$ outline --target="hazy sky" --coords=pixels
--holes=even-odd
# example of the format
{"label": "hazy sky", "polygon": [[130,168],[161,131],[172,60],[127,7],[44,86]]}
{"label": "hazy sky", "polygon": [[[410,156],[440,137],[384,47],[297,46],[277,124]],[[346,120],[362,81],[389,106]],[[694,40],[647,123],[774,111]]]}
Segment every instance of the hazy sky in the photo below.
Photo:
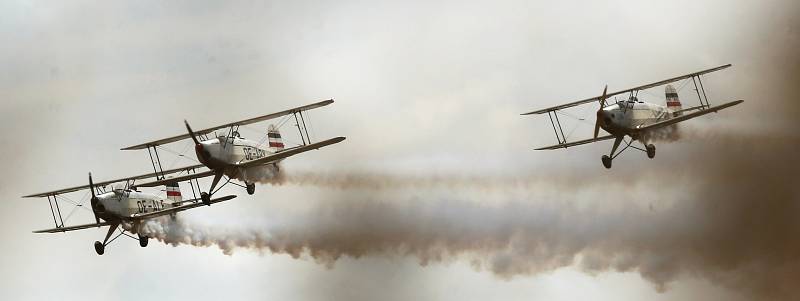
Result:
{"label": "hazy sky", "polygon": [[[6,171],[0,178],[0,196],[7,206],[0,213],[0,299],[147,299],[443,300],[676,300],[787,299],[799,274],[800,226],[795,217],[800,201],[796,174],[797,125],[800,70],[800,5],[795,1],[716,1],[404,1],[392,2],[344,1],[251,2],[247,1],[123,1],[114,3],[18,1],[0,2],[0,124],[7,134],[0,160]],[[233,201],[183,214],[197,228],[231,237],[269,237],[291,246],[308,247],[298,259],[263,245],[237,248],[228,256],[218,247],[170,246],[154,240],[144,249],[131,239],[118,240],[97,257],[92,246],[106,231],[93,229],[62,234],[31,234],[53,225],[45,199],[20,199],[21,195],[85,183],[88,170],[101,180],[150,171],[147,153],[118,151],[123,147],[183,132],[183,118],[200,128],[331,98],[337,103],[310,113],[314,139],[347,136],[346,142],[286,160],[284,168],[294,179],[282,185],[259,185],[253,197],[232,186],[223,191],[240,195]],[[518,116],[522,112],[597,95],[606,84],[614,90],[728,63],[734,66],[703,79],[712,104],[744,98],[745,104],[686,123],[683,141],[657,144],[659,154],[652,161],[638,151],[623,154],[609,171],[602,168],[599,157],[610,149],[610,141],[563,151],[537,152],[531,148],[555,143],[548,119],[541,116]],[[595,105],[568,111],[589,121],[569,123],[570,139],[590,137]],[[260,140],[268,124],[256,124],[241,130],[244,136]],[[639,94],[644,100],[663,103],[663,87]],[[78,208],[67,223],[90,222],[92,214]],[[690,85],[678,92],[685,104],[697,104]],[[164,164],[175,167],[193,162],[167,154]],[[290,143],[300,141],[288,122],[282,129]],[[343,256],[334,261],[312,257],[314,251]],[[178,153],[188,147],[183,141],[167,146]]]}

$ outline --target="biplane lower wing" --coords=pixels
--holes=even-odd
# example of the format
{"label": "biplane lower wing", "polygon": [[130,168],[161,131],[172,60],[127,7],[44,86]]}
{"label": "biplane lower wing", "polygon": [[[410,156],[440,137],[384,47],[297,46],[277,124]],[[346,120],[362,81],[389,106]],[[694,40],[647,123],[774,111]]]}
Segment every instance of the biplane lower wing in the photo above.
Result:
{"label": "biplane lower wing", "polygon": [[236,165],[236,166],[241,167],[248,167],[267,164],[275,162],[291,156],[312,150],[321,148],[329,145],[338,143],[346,139],[344,137],[337,137],[311,144],[306,145],[284,150],[276,153],[256,160],[244,162]]}
{"label": "biplane lower wing", "polygon": [[87,224],[72,226],[64,227],[60,227],[48,229],[33,231],[33,233],[55,233],[72,231],[77,230],[87,229],[91,228],[109,226],[113,223],[105,222],[98,223]]}
{"label": "biplane lower wing", "polygon": [[737,105],[743,102],[743,100],[737,100],[720,105],[712,107],[702,110],[688,114],[647,125],[636,129],[639,132],[651,130],[674,124],[704,115],[709,113],[716,112],[723,109]]}
{"label": "biplane lower wing", "polygon": [[[182,205],[177,207],[168,208],[163,210],[153,212],[137,214],[132,215],[131,218],[140,220],[145,219],[153,218],[161,216],[173,214],[182,211],[192,209],[197,207],[209,205],[222,202],[236,198],[236,195],[229,195],[218,198],[212,199],[207,203],[200,202]],[[189,200],[181,202],[183,203],[195,201],[198,201],[199,199]]]}
{"label": "biplane lower wing", "polygon": [[563,143],[545,147],[537,148],[534,150],[552,150],[565,148],[591,143],[607,140],[615,138],[615,136],[611,135],[602,136],[597,138],[593,138],[582,140],[567,143]]}
{"label": "biplane lower wing", "polygon": [[170,184],[186,181],[199,178],[202,178],[215,175],[216,172],[212,170],[202,172],[189,174],[182,176],[164,179],[145,183],[134,185],[134,187],[152,187]]}
{"label": "biplane lower wing", "polygon": [[[218,203],[236,198],[236,195],[228,195],[223,197],[212,199],[207,203],[200,202],[182,205],[177,207],[167,208],[163,210],[153,212],[138,214],[134,214],[130,216],[130,220],[142,220],[168,215],[202,206]],[[103,221],[105,222],[78,225],[72,226],[59,227],[48,229],[33,231],[33,233],[55,233],[64,232],[109,226],[119,224],[117,223],[112,223]],[[195,201],[199,201],[197,199],[183,201],[183,203]]]}

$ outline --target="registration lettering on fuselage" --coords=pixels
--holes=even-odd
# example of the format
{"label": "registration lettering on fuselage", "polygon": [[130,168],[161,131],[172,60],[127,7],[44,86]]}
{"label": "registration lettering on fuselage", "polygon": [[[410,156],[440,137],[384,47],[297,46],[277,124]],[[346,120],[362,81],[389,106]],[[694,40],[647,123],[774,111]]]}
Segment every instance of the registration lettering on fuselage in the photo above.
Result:
{"label": "registration lettering on fuselage", "polygon": [[255,160],[266,156],[266,151],[262,149],[251,147],[243,147],[242,149],[245,156],[245,160]]}
{"label": "registration lettering on fuselage", "polygon": [[145,213],[153,211],[160,211],[164,209],[164,204],[163,200],[141,200],[137,201],[137,208],[139,213]]}

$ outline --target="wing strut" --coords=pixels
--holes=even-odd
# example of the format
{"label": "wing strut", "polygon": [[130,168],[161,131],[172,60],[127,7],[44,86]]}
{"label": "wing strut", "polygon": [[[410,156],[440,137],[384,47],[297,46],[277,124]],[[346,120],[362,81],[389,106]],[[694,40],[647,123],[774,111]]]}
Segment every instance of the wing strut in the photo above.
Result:
{"label": "wing strut", "polygon": [[[561,126],[560,122],[558,118],[557,110],[552,110],[554,111],[548,111],[547,113],[552,125],[559,145],[561,144],[565,144],[567,142]],[[553,116],[555,116],[555,122],[554,124],[554,120]]]}
{"label": "wing strut", "polygon": [[[155,145],[151,146],[148,146],[147,148],[154,171],[157,180],[160,180],[165,178],[165,176],[158,152]],[[155,160],[153,154],[153,153],[155,153]],[[152,147],[152,151],[151,153],[151,149]]]}
{"label": "wing strut", "polygon": [[[709,102],[705,91],[703,85],[701,78],[701,75],[697,75],[692,77],[692,80],[700,102],[700,105],[701,109],[706,109],[711,107],[710,103]],[[698,81],[700,84],[700,89],[698,89],[697,84]],[[695,81],[695,76],[697,79],[697,81]],[[701,95],[701,91],[702,93],[702,98]],[[705,99],[705,104],[704,102]]]}
{"label": "wing strut", "polygon": [[[60,209],[56,197],[56,195],[52,195],[52,201],[50,195],[47,195],[48,202],[50,206],[51,212],[53,216],[54,222],[56,228],[62,228],[64,227],[64,223]],[[53,208],[53,207],[53,203],[55,203],[55,212]],[[56,211],[58,214],[58,219],[56,219]],[[60,220],[60,225],[59,223]]]}
{"label": "wing strut", "polygon": [[[302,109],[301,111],[293,112],[292,114],[296,122],[295,126],[296,126],[299,132],[302,141],[304,146],[312,143],[311,140],[310,136],[308,132],[305,120]],[[298,116],[299,114],[300,118],[298,119],[297,115]]]}

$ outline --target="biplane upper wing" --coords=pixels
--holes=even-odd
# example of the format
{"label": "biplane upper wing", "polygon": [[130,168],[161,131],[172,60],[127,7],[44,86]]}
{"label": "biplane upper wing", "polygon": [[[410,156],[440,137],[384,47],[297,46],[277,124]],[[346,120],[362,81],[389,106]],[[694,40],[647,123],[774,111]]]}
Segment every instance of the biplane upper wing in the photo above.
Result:
{"label": "biplane upper wing", "polygon": [[105,222],[86,224],[64,227],[60,227],[48,229],[33,231],[33,233],[52,233],[65,232],[77,230],[87,229],[97,227],[109,226],[111,223],[103,221]]}
{"label": "biplane upper wing", "polygon": [[[147,219],[171,214],[190,209],[221,202],[229,200],[236,198],[236,195],[228,195],[219,198],[211,199],[208,204],[201,202],[186,204],[176,207],[167,208],[163,210],[146,213],[138,213],[131,215],[131,218],[140,220],[143,219]],[[191,201],[197,201],[197,199],[182,202],[185,203]]]}
{"label": "biplane upper wing", "polygon": [[[212,132],[216,130],[233,126],[237,126],[250,124],[276,118],[295,113],[322,107],[330,104],[335,101],[331,99],[323,101],[278,112],[251,118],[224,124],[200,130],[194,131],[195,135],[204,135]],[[191,137],[188,133],[171,137],[123,148],[120,150],[132,150],[145,149],[147,148],[191,138]]]}
{"label": "biplane upper wing", "polygon": [[[114,183],[151,178],[160,175],[164,175],[182,172],[197,169],[205,166],[201,164],[195,165],[166,170],[162,172],[155,173],[155,172],[135,176],[104,181],[94,183],[94,187],[102,187]],[[55,195],[77,191],[90,188],[88,184],[84,185],[67,188],[51,191],[23,196],[23,198],[39,197],[43,197]]]}
{"label": "biplane upper wing", "polygon": [[[663,85],[677,81],[721,70],[733,66],[730,64],[724,65],[695,72],[647,84],[624,90],[609,93],[605,94],[607,98],[613,96],[633,91],[643,90]],[[599,101],[600,95],[594,97],[556,106],[520,114],[522,115],[541,114],[589,103]]]}
{"label": "biplane upper wing", "polygon": [[585,144],[612,139],[616,136],[610,135],[604,136],[582,140],[567,143],[563,143],[545,147],[537,148],[534,150],[551,150],[565,148]]}
{"label": "biplane upper wing", "polygon": [[640,127],[635,130],[640,131],[644,131],[651,130],[674,124],[690,119],[714,112],[733,106],[737,105],[743,102],[743,100],[737,100],[720,105],[712,107],[688,114],[676,117],[655,123]]}
{"label": "biplane upper wing", "polygon": [[306,145],[284,150],[276,153],[256,160],[248,161],[237,164],[238,167],[247,167],[266,164],[274,162],[288,157],[308,151],[321,148],[333,144],[338,143],[346,139],[344,137],[338,137]]}

